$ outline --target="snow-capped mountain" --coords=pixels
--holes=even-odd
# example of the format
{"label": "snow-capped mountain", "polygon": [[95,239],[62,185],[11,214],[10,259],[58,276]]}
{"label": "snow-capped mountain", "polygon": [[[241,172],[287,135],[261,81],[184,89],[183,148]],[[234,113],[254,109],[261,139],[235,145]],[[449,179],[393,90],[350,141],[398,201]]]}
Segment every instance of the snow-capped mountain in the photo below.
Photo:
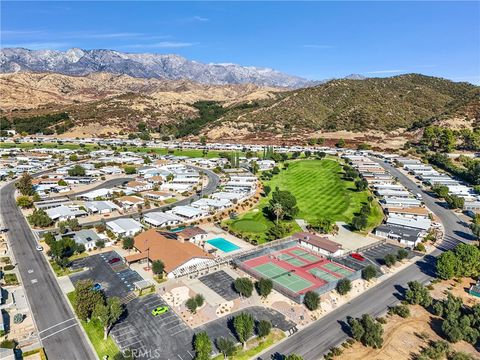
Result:
{"label": "snow-capped mountain", "polygon": [[97,49],[87,50],[73,48],[66,51],[48,50],[30,50],[22,48],[5,48],[0,50],[0,73],[8,73],[25,71],[44,72],[52,72],[70,75],[85,75],[97,72],[104,72],[127,75],[140,78],[154,78],[175,80],[186,79],[206,84],[243,84],[250,83],[262,86],[297,88],[313,84],[306,79],[279,72],[269,68],[247,67],[229,63],[221,64],[205,64],[190,60],[177,55],[123,53],[118,51]]}

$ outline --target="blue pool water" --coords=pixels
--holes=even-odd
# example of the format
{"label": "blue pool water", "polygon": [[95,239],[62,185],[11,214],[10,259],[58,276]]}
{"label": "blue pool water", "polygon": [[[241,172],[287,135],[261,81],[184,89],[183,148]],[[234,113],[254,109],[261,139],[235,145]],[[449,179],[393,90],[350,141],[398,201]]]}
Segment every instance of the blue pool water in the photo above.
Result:
{"label": "blue pool water", "polygon": [[211,245],[226,253],[234,251],[240,249],[240,247],[223,238],[214,238],[216,239],[207,240],[206,242]]}

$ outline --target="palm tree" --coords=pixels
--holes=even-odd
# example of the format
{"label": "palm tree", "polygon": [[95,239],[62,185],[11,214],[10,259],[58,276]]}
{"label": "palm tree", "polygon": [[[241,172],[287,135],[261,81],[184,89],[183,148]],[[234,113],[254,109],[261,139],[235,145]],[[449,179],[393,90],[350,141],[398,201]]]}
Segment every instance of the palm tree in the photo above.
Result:
{"label": "palm tree", "polygon": [[272,209],[273,212],[276,216],[276,223],[278,226],[278,222],[280,217],[283,213],[283,208],[281,204],[277,202],[273,204]]}

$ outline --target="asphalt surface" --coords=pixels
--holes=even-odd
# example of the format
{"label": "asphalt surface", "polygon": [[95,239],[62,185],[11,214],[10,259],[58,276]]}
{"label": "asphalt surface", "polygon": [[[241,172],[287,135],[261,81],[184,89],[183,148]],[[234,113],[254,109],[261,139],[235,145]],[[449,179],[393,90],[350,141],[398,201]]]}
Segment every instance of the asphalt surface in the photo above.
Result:
{"label": "asphalt surface", "polygon": [[438,216],[445,228],[444,240],[435,251],[388,278],[378,285],[372,288],[343,306],[338,308],[301,331],[294,334],[261,356],[260,359],[281,359],[282,355],[294,353],[301,355],[306,360],[318,360],[331,348],[338,345],[348,337],[347,317],[360,317],[364,312],[376,316],[384,314],[389,306],[393,306],[402,300],[409,281],[416,280],[424,283],[430,281],[435,275],[435,257],[439,255],[444,251],[453,248],[460,242],[469,242],[474,239],[467,225],[457,217],[454,212],[443,207],[440,201],[422,190],[411,180],[397,169],[381,160],[373,159],[385,168],[405,186],[414,193],[421,193],[425,204]]}
{"label": "asphalt surface", "polygon": [[49,359],[77,359],[81,360],[96,359],[73,313],[59,287],[55,277],[42,253],[35,249],[37,242],[25,219],[16,205],[14,197],[15,188],[13,183],[9,183],[0,190],[0,211],[2,215],[4,226],[9,229],[8,234],[9,240],[22,280],[22,284],[24,288],[39,332],[39,336]]}
{"label": "asphalt surface", "polygon": [[131,181],[135,180],[135,178],[133,177],[124,177],[120,178],[117,178],[108,180],[90,189],[79,192],[72,194],[66,196],[72,199],[95,190],[103,188],[113,188],[117,186],[123,185]]}
{"label": "asphalt surface", "polygon": [[[81,267],[87,267],[87,270],[69,275],[74,284],[79,280],[90,279],[100,284],[107,296],[117,296],[126,307],[125,316],[117,323],[113,327],[110,333],[121,350],[125,351],[129,350],[139,359],[155,358],[155,354],[161,354],[157,359],[170,360],[190,360],[195,356],[192,344],[194,332],[207,331],[212,340],[222,336],[227,336],[236,341],[233,332],[231,319],[236,313],[230,315],[211,322],[193,330],[172,310],[159,316],[152,316],[151,311],[159,306],[167,305],[159,295],[152,294],[136,298],[132,291],[132,283],[139,280],[139,274],[129,269],[121,261],[109,265],[109,260],[119,255],[114,252],[109,252],[74,261]],[[257,321],[264,319],[269,320],[273,326],[287,332],[294,328],[295,324],[285,318],[283,314],[274,310],[253,306],[240,311],[250,312]],[[222,273],[220,278],[225,279]],[[228,281],[229,287],[232,281]]]}

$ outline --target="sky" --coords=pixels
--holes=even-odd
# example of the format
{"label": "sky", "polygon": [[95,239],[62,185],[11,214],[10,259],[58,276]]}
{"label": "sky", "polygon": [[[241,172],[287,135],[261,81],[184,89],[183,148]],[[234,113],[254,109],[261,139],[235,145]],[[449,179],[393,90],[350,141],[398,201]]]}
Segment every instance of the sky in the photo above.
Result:
{"label": "sky", "polygon": [[413,72],[480,84],[480,2],[433,2],[390,2],[342,2],[212,2],[108,1],[104,2],[82,1],[29,2],[23,1],[1,1],[1,47],[23,47],[31,49],[52,49],[63,50],[73,47],[85,49],[113,49],[126,52],[177,54],[203,63],[237,63],[241,65],[267,67],[311,79],[327,79],[355,73],[367,76],[390,76]]}

